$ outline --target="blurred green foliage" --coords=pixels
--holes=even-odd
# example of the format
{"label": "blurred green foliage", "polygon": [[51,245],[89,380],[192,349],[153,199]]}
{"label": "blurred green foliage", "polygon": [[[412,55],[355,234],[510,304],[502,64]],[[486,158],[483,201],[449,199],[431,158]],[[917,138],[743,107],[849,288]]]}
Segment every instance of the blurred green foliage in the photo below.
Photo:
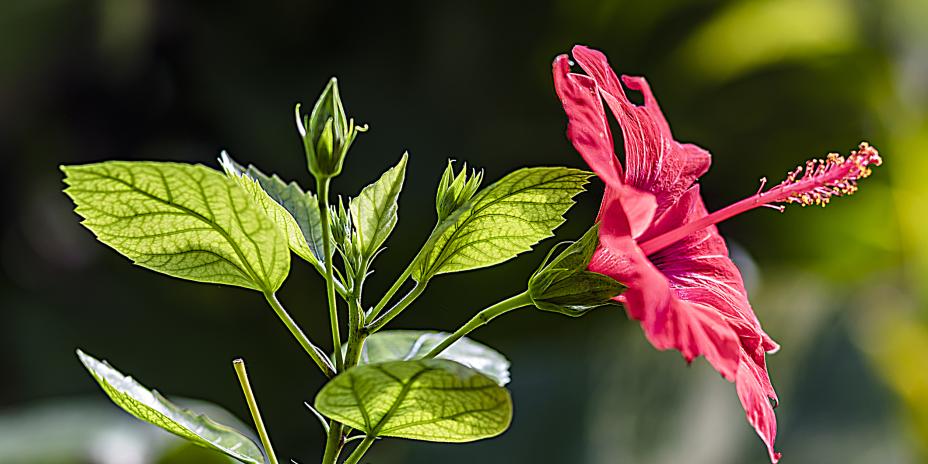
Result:
{"label": "blurred green foliage", "polygon": [[[244,355],[280,455],[311,463],[320,451],[318,424],[302,405],[322,383],[257,296],[240,291],[174,281],[131,266],[80,228],[61,189],[57,165],[117,158],[213,162],[222,147],[271,172],[306,172],[292,117],[293,102],[312,99],[331,75],[338,75],[345,104],[371,129],[354,147],[334,192],[352,194],[409,149],[409,180],[400,201],[400,223],[370,282],[372,292],[381,291],[417,250],[434,221],[433,191],[449,156],[486,169],[488,183],[520,165],[582,165],[564,136],[565,121],[551,86],[549,61],[577,42],[603,49],[620,72],[647,76],[678,138],[707,147],[716,159],[701,188],[711,210],[753,193],[763,175],[774,181],[805,158],[849,150],[865,139],[880,149],[885,162],[854,196],[821,209],[754,212],[721,225],[745,274],[756,313],[784,348],[770,359],[772,378],[781,395],[779,447],[789,462],[903,463],[928,461],[928,366],[921,355],[928,347],[928,155],[928,2],[905,0],[658,0],[654,1],[556,0],[537,2],[197,2],[142,0],[10,0],[0,3],[0,166],[7,175],[0,189],[9,202],[0,236],[3,288],[0,318],[0,406],[14,409],[96,389],[71,355],[78,344],[109,358],[166,391],[210,398],[247,418],[228,360]],[[675,354],[654,352],[636,326],[618,311],[600,310],[576,320],[543,313],[510,315],[474,336],[500,350],[513,360],[514,423],[504,438],[461,447],[389,442],[371,452],[371,462],[466,462],[494,455],[507,462],[682,462],[727,463],[764,462],[764,451],[742,418],[732,386],[720,380],[700,359],[688,370]],[[553,240],[538,252],[488,271],[437,279],[420,301],[393,324],[401,328],[421,328],[425,320],[453,329],[480,308],[520,289]],[[323,287],[311,268],[297,266],[282,295],[306,329],[322,341],[327,332]],[[578,237],[590,225],[598,205],[595,191],[582,196],[558,238]]]}

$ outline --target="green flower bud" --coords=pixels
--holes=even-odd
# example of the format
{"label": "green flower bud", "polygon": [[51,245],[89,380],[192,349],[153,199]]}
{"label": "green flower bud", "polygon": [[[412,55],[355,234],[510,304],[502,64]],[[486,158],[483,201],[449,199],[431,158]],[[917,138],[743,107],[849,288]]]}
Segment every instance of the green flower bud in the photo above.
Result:
{"label": "green flower bud", "polygon": [[[612,299],[624,291],[624,285],[605,275],[589,271],[586,269],[598,244],[598,225],[594,225],[580,240],[560,244],[553,248],[542,264],[529,280],[529,293],[536,307],[541,310],[559,313],[576,317],[600,306],[613,306],[619,304]],[[558,250],[562,250],[556,257],[552,258]]]}
{"label": "green flower bud", "polygon": [[482,183],[483,175],[482,171],[471,170],[470,176],[467,175],[467,165],[465,162],[462,169],[457,175],[454,174],[453,163],[450,159],[441,179],[436,196],[436,208],[439,223],[446,218],[455,210],[462,206],[474,196]]}
{"label": "green flower bud", "polygon": [[331,178],[340,174],[346,154],[358,133],[366,131],[368,126],[355,126],[353,119],[347,118],[338,90],[337,80],[333,76],[317,101],[310,115],[301,115],[299,103],[295,108],[297,126],[302,139],[307,158],[308,169],[312,175],[318,178]]}

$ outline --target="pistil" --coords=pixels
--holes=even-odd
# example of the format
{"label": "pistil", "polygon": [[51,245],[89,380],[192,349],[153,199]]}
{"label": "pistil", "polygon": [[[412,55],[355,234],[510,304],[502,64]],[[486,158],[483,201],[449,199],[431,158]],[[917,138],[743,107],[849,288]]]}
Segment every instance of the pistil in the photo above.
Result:
{"label": "pistil", "polygon": [[761,191],[754,195],[653,238],[638,245],[646,255],[651,255],[682,239],[692,233],[758,207],[770,206],[782,211],[782,204],[790,204],[797,203],[803,206],[817,205],[825,207],[833,197],[853,194],[858,189],[857,181],[870,175],[872,166],[879,166],[882,162],[877,150],[864,141],[846,158],[834,153],[830,154],[824,159],[813,159],[789,172],[786,179],[775,187],[765,192]]}

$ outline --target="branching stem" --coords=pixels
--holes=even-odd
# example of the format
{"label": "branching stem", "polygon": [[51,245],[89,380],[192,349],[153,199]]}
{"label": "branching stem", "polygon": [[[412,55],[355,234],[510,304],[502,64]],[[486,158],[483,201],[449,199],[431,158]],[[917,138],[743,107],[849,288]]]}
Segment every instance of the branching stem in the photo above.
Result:
{"label": "branching stem", "polygon": [[361,442],[349,456],[343,464],[355,464],[359,463],[361,459],[376,439],[376,437],[370,436],[366,436]]}
{"label": "branching stem", "polygon": [[417,298],[424,292],[427,285],[427,281],[418,282],[400,301],[379,318],[370,323],[365,330],[369,333],[374,333],[382,328],[394,318],[398,315]]}

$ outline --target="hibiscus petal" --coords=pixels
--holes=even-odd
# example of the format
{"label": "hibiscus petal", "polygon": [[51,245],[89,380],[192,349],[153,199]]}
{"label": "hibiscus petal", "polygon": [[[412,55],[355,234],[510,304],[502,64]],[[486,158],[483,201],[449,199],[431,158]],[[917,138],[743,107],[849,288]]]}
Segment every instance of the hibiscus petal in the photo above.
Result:
{"label": "hibiscus petal", "polygon": [[600,235],[619,236],[629,235],[633,238],[637,238],[651,226],[656,208],[656,199],[649,193],[640,191],[632,187],[622,186],[614,187],[607,185],[604,194],[597,220],[600,224]]}
{"label": "hibiscus petal", "polygon": [[777,424],[775,415],[762,381],[759,376],[767,379],[766,371],[759,372],[757,367],[750,359],[746,359],[739,367],[736,383],[737,393],[744,409],[748,420],[767,447],[771,462],[776,464],[782,455],[773,449],[777,431]]}
{"label": "hibiscus petal", "polygon": [[586,73],[596,81],[604,98],[621,126],[625,142],[625,183],[655,194],[659,214],[667,209],[702,175],[707,171],[711,162],[711,157],[708,152],[693,144],[682,144],[674,140],[668,124],[645,79],[641,77],[623,76],[622,80],[629,89],[640,91],[644,98],[644,106],[637,106],[628,99],[618,78],[601,52],[580,45],[573,47],[573,56]]}
{"label": "hibiscus petal", "polygon": [[553,72],[556,92],[568,117],[568,138],[587,163],[606,184],[616,186],[622,184],[623,170],[614,152],[614,145],[603,105],[595,81],[588,76],[570,73],[570,65],[567,55],[559,55],[553,63]]}
{"label": "hibiscus petal", "polygon": [[[681,299],[697,304],[708,306],[726,317],[739,337],[745,350],[750,353],[770,351],[779,347],[764,331],[749,302],[740,272],[730,258],[726,244],[714,226],[709,226],[692,234],[649,257],[652,263],[667,277],[674,292]],[[676,204],[658,219],[652,229],[661,232],[707,215],[697,184],[687,191]],[[654,235],[650,229],[645,235]]]}
{"label": "hibiscus petal", "polygon": [[[630,317],[640,321],[647,338],[658,350],[677,349],[688,362],[702,354],[725,378],[734,381],[741,354],[738,337],[721,314],[703,306],[691,304],[678,298],[672,293],[669,282],[657,268],[653,266],[628,233],[621,235],[605,234],[600,228],[600,245],[589,265],[589,270],[607,275],[625,284],[628,288],[617,300],[624,304]],[[621,211],[621,201],[614,201],[610,215]]]}

